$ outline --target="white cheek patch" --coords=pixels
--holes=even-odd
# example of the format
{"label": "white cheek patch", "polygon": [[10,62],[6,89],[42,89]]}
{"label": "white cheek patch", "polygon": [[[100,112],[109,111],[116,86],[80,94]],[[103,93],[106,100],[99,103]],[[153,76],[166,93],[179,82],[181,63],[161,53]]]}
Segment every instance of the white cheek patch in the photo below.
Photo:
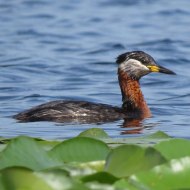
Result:
{"label": "white cheek patch", "polygon": [[126,61],[125,61],[119,65],[119,68],[124,71],[128,73],[134,74],[139,72],[137,71],[149,71],[149,69],[139,61],[134,59],[130,59]]}

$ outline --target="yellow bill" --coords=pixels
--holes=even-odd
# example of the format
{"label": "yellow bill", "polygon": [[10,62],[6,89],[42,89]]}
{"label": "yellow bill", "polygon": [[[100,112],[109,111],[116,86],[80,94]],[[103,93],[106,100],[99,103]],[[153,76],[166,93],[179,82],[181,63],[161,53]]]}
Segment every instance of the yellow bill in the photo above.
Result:
{"label": "yellow bill", "polygon": [[148,65],[147,68],[152,72],[158,72],[168,74],[176,74],[174,72],[164,67],[157,65]]}

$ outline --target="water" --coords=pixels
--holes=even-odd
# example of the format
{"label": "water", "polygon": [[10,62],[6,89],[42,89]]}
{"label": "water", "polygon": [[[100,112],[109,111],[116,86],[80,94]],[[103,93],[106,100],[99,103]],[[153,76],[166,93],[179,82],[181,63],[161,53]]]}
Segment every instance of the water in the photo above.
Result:
{"label": "water", "polygon": [[[190,138],[190,90],[189,86],[190,76],[189,64],[190,60],[190,43],[189,39],[190,27],[190,1],[184,0],[175,0],[171,1],[159,0],[155,1],[147,0],[99,0],[95,1],[81,0],[50,1],[40,0],[25,0],[9,1],[1,0],[0,5],[0,90],[0,114],[1,118],[0,127],[0,136],[9,137],[24,135],[49,139],[66,138],[72,137],[84,130],[93,127],[103,128],[112,137],[134,136],[148,134],[160,130],[174,137]],[[21,111],[48,101],[60,99],[68,99],[85,100],[116,105],[121,105],[121,97],[116,74],[117,66],[114,62],[117,55],[132,50],[142,50],[153,56],[158,63],[176,72],[176,76],[157,74],[151,74],[143,78],[141,82],[144,95],[153,113],[153,117],[142,121],[140,125],[122,129],[123,121],[118,121],[101,125],[89,124],[78,125],[68,124],[64,125],[51,122],[17,123],[11,116]]]}

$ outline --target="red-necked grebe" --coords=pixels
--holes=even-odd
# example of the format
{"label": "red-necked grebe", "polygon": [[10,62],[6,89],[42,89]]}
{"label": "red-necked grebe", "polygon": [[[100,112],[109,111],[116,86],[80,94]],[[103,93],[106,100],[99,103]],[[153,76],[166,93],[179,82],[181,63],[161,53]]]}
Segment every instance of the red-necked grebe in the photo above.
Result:
{"label": "red-necked grebe", "polygon": [[118,76],[119,84],[121,89],[122,99],[123,103],[121,107],[117,107],[104,104],[87,102],[88,101],[67,101],[61,100],[49,102],[35,107],[26,111],[19,113],[13,117],[23,122],[45,121],[66,122],[94,123],[107,122],[117,120],[123,118],[143,118],[150,117],[151,113],[144,99],[140,86],[139,82],[140,78],[152,72],[158,72],[168,74],[175,74],[174,72],[159,65],[155,61],[151,56],[146,53],[142,51],[133,51],[122,54],[118,56],[116,62],[118,65]]}

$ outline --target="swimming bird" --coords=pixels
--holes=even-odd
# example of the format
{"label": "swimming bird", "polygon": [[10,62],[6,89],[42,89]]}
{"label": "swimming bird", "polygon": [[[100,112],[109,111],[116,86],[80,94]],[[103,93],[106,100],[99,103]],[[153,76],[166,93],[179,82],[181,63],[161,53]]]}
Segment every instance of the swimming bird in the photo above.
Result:
{"label": "swimming bird", "polygon": [[157,72],[174,75],[174,72],[157,64],[155,60],[148,54],[142,51],[134,51],[128,52],[122,54],[117,57],[116,62],[118,65],[118,79],[121,91],[122,99],[122,106],[118,107],[105,104],[88,102],[89,101],[69,101],[61,100],[53,101],[43,104],[22,112],[14,116],[14,118],[23,122],[45,121],[64,122],[94,123],[97,123],[113,121],[123,118],[146,118],[151,116],[150,110],[145,100],[141,90],[139,80],[144,76],[148,74],[153,72]]}

